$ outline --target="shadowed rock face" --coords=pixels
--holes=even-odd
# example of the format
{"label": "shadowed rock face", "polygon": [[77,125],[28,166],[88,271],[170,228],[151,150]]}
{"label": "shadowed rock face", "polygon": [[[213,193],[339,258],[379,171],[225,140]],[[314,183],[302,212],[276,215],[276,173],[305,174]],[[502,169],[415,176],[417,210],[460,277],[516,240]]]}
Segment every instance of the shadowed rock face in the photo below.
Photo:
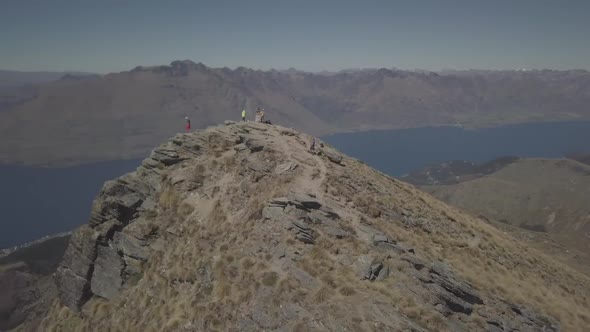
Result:
{"label": "shadowed rock face", "polygon": [[160,172],[157,165],[174,164],[179,157],[171,152],[169,148],[164,147],[160,150],[156,149],[148,160],[144,161],[141,167],[134,173],[106,183],[93,204],[89,224],[73,234],[63,260],[58,269],[55,276],[63,302],[76,310],[94,294],[107,298],[114,296],[120,289],[124,281],[138,273],[134,266],[145,260],[147,255],[141,245],[141,241],[136,236],[122,232],[126,225],[138,218],[139,214],[155,208],[154,195],[159,186]]}
{"label": "shadowed rock face", "polygon": [[[254,123],[229,123],[193,133],[178,135],[154,150],[136,171],[105,184],[94,203],[90,222],[73,233],[67,251],[55,275],[61,301],[50,309],[41,325],[25,322],[25,327],[91,329],[145,329],[226,330],[253,331],[266,330],[287,331],[292,329],[342,331],[354,325],[360,329],[400,330],[507,331],[511,329],[557,331],[566,323],[548,315],[544,306],[525,297],[538,288],[556,295],[560,316],[569,311],[582,318],[585,313],[574,308],[576,302],[585,309],[583,297],[588,291],[588,280],[574,273],[560,271],[557,263],[548,261],[480,221],[451,208],[408,185],[388,177],[318,141],[318,151],[309,151],[310,136],[285,128]],[[572,290],[565,296],[555,290],[562,286]],[[63,305],[74,310],[63,312]]]}

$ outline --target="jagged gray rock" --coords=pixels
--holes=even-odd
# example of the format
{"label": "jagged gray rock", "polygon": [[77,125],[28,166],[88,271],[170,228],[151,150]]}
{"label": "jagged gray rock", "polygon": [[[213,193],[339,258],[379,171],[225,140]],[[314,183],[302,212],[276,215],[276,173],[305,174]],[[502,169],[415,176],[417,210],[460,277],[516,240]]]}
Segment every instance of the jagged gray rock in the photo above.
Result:
{"label": "jagged gray rock", "polygon": [[405,256],[401,256],[401,259],[410,263],[415,269],[419,271],[423,269],[425,267],[426,263],[420,259],[413,255],[403,255]]}
{"label": "jagged gray rock", "polygon": [[293,192],[288,195],[288,199],[296,205],[297,205],[297,203],[301,204],[302,206],[308,209],[318,209],[322,206],[321,205],[317,199],[307,194],[301,193],[293,193]]}
{"label": "jagged gray rock", "polygon": [[167,166],[169,166],[180,162],[185,159],[180,157],[176,150],[171,147],[163,148],[156,149],[151,153],[150,158],[159,162]]}
{"label": "jagged gray rock", "polygon": [[435,283],[427,283],[426,288],[430,290],[434,294],[437,299],[434,305],[443,304],[442,310],[441,308],[443,314],[447,315],[451,312],[455,312],[462,313],[469,315],[472,313],[473,309],[472,304],[469,303],[458,297],[454,294],[449,292],[444,289],[439,285]]}
{"label": "jagged gray rock", "polygon": [[285,197],[280,197],[278,198],[274,198],[274,199],[270,201],[270,206],[279,206],[284,208],[285,207],[289,204],[289,200]]}
{"label": "jagged gray rock", "polygon": [[312,229],[310,227],[303,223],[298,221],[292,221],[293,229],[295,230],[296,234],[296,238],[302,242],[309,244],[315,244],[315,237],[314,237]]}
{"label": "jagged gray rock", "polygon": [[248,150],[248,148],[245,143],[244,145],[243,143],[241,144],[237,144],[239,145],[234,146],[234,150],[238,152],[240,152]]}
{"label": "jagged gray rock", "polygon": [[332,225],[326,225],[323,227],[323,231],[326,235],[337,238],[338,239],[342,239],[347,237],[350,236],[350,232],[347,231],[334,224]]}
{"label": "jagged gray rock", "polygon": [[272,162],[266,159],[257,154],[252,154],[246,158],[247,167],[252,170],[263,175],[271,170],[273,166]]}
{"label": "jagged gray rock", "polygon": [[477,294],[473,288],[467,284],[456,279],[449,270],[449,268],[440,263],[434,263],[430,269],[430,274],[432,281],[441,286],[446,290],[461,299],[471,304],[483,304],[481,297]]}
{"label": "jagged gray rock", "polygon": [[375,277],[375,281],[381,281],[386,279],[389,275],[389,268],[388,266],[384,266],[379,272],[376,278]]}
{"label": "jagged gray rock", "polygon": [[91,297],[90,288],[88,284],[88,278],[78,275],[71,270],[63,267],[59,267],[55,274],[56,285],[60,291],[59,295],[63,304],[75,310],[77,310]]}
{"label": "jagged gray rock", "polygon": [[341,154],[329,148],[323,148],[322,150],[321,148],[321,153],[324,155],[332,162],[339,165],[342,165],[343,157]]}
{"label": "jagged gray rock", "polygon": [[296,234],[296,238],[302,242],[308,244],[315,244],[315,240],[314,240],[313,236],[312,236],[304,231],[301,231]]}
{"label": "jagged gray rock", "polygon": [[262,213],[263,217],[267,219],[280,220],[286,216],[284,209],[282,206],[275,206],[271,205],[264,208]]}
{"label": "jagged gray rock", "polygon": [[116,250],[122,254],[130,257],[136,259],[145,261],[148,257],[148,252],[142,244],[140,240],[132,236],[122,232],[116,232],[113,238],[113,246]]}
{"label": "jagged gray rock", "polygon": [[373,281],[377,279],[384,266],[380,261],[369,266],[368,270],[364,274],[363,278],[367,280]]}
{"label": "jagged gray rock", "polygon": [[323,205],[322,205],[319,210],[321,211],[323,215],[333,220],[340,219],[340,217],[334,210],[327,206]]}
{"label": "jagged gray rock", "polygon": [[394,251],[399,254],[406,253],[415,253],[415,250],[400,243],[383,235],[378,234],[374,236],[373,242],[375,246],[380,248]]}
{"label": "jagged gray rock", "polygon": [[[155,149],[148,159],[144,160],[137,172],[123,176],[115,180],[106,182],[93,203],[89,224],[82,227],[73,233],[63,258],[55,274],[59,295],[63,303],[74,310],[78,310],[93,294],[111,298],[121,286],[123,281],[119,282],[114,272],[107,266],[108,262],[116,262],[115,256],[119,257],[119,262],[115,269],[120,277],[123,270],[123,261],[113,249],[114,255],[110,252],[102,254],[101,259],[97,259],[97,247],[101,247],[110,242],[124,255],[128,255],[129,268],[125,268],[124,272],[130,274],[136,274],[140,272],[134,259],[141,260],[147,259],[147,254],[136,241],[120,232],[116,232],[134,221],[140,212],[155,208],[154,194],[160,187],[161,175],[155,171],[158,167],[175,164],[183,159],[176,152],[172,153],[170,149],[176,146],[187,145],[185,136],[177,136],[172,140],[178,143]],[[97,280],[93,280],[95,276],[99,276]],[[102,264],[98,267],[97,260]],[[116,234],[117,238],[113,239]]]}
{"label": "jagged gray rock", "polygon": [[280,175],[285,173],[291,171],[295,170],[297,168],[297,164],[293,162],[284,162],[286,163],[279,164],[275,169],[275,174]]}
{"label": "jagged gray rock", "polygon": [[96,238],[89,226],[84,225],[77,231],[72,233],[69,243],[61,263],[55,273],[55,280],[63,303],[76,311],[91,295],[89,281],[91,277],[92,268],[96,255]]}
{"label": "jagged gray rock", "polygon": [[[90,220],[90,226],[96,226],[110,220],[115,220],[119,223],[124,224],[129,222],[142,205],[145,199],[152,194],[156,188],[149,186],[148,181],[140,181],[133,177],[125,176],[115,180],[106,182],[93,205]],[[152,177],[157,176],[154,174],[149,174],[145,177]]]}
{"label": "jagged gray rock", "polygon": [[248,139],[250,140],[246,140],[245,144],[248,149],[252,152],[258,152],[263,150],[264,148],[264,142],[259,140],[253,139]]}
{"label": "jagged gray rock", "polygon": [[113,298],[117,294],[121,287],[123,282],[121,275],[123,268],[123,264],[121,258],[114,249],[106,246],[98,246],[97,251],[97,257],[94,264],[94,269],[91,281],[91,289],[93,293],[104,298],[109,299]]}

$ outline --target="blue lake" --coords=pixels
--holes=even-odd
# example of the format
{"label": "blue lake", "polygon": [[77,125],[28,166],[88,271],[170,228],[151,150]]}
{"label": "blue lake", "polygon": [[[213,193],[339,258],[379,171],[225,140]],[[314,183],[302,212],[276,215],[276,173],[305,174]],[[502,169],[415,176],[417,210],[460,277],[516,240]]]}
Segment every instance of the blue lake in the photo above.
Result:
{"label": "blue lake", "polygon": [[140,165],[140,160],[102,162],[71,167],[57,168],[47,168],[20,166],[0,166],[0,249],[20,244],[48,235],[71,230],[87,222],[90,214],[91,204],[104,182],[134,170]]}
{"label": "blue lake", "polygon": [[396,130],[387,130],[329,135],[322,139],[348,155],[354,157],[383,172],[393,176],[400,176],[427,165],[452,160],[465,160],[477,162],[484,162],[502,156],[535,157],[557,158],[575,152],[590,152],[590,122],[560,122],[556,123],[531,123],[473,130],[468,130],[457,127],[436,127]]}

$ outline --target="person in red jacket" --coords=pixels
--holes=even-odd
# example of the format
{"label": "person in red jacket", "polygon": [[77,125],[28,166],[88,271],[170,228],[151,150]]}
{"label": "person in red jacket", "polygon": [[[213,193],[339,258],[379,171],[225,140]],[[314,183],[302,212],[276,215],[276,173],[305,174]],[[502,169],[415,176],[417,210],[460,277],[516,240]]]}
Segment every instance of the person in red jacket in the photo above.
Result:
{"label": "person in red jacket", "polygon": [[185,117],[186,123],[186,124],[185,128],[186,132],[190,132],[191,128],[191,123],[189,118],[187,117]]}

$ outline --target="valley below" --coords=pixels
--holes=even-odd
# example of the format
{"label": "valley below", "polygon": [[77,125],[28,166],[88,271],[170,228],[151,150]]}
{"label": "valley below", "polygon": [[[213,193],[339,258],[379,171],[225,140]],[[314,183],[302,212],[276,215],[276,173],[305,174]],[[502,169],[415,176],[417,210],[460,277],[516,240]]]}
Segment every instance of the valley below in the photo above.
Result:
{"label": "valley below", "polygon": [[540,158],[501,158],[480,165],[472,163],[456,161],[429,166],[421,171],[414,172],[402,178],[435,197],[486,221],[547,253],[567,262],[573,267],[590,275],[590,207],[588,203],[590,196],[590,166],[573,159],[559,158],[552,159]]}

